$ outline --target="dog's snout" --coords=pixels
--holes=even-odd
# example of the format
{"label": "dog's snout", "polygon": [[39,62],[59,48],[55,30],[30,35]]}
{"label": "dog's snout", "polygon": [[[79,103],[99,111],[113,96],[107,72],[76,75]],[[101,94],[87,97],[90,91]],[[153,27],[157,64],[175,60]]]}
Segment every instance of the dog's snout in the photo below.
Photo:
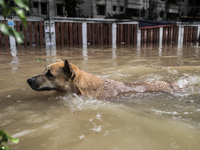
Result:
{"label": "dog's snout", "polygon": [[32,78],[27,79],[27,83],[30,85],[31,85],[35,82],[36,78],[35,75],[34,77],[30,77]]}
{"label": "dog's snout", "polygon": [[31,78],[30,77],[28,80],[27,78],[27,82],[30,86],[32,82]]}
{"label": "dog's snout", "polygon": [[39,90],[39,86],[40,86],[38,83],[37,79],[36,78],[38,77],[35,76],[33,77],[32,77],[28,79],[27,78],[27,82],[31,87],[31,88],[35,90]]}
{"label": "dog's snout", "polygon": [[27,82],[30,86],[34,81],[35,83],[36,77],[36,76],[32,77],[28,79],[27,78]]}

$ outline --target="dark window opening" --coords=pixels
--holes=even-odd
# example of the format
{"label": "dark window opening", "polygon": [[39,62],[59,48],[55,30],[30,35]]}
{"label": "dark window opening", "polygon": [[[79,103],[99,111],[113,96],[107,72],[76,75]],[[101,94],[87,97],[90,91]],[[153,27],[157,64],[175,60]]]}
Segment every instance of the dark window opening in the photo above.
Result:
{"label": "dark window opening", "polygon": [[164,11],[161,11],[160,14],[160,18],[163,18],[164,16]]}
{"label": "dark window opening", "polygon": [[135,9],[127,8],[126,11],[127,14],[132,16],[135,17],[139,17],[139,9]]}
{"label": "dark window opening", "polygon": [[167,3],[170,4],[177,4],[177,0],[168,0]]}
{"label": "dark window opening", "polygon": [[167,19],[172,20],[177,20],[177,14],[175,13],[167,13]]}
{"label": "dark window opening", "polygon": [[116,11],[117,6],[113,6],[113,11]]}
{"label": "dark window opening", "polygon": [[41,3],[41,14],[43,15],[47,15],[47,3]]}
{"label": "dark window opening", "polygon": [[105,6],[103,5],[97,5],[97,15],[105,15]]}
{"label": "dark window opening", "polygon": [[120,8],[121,13],[122,12],[124,11],[124,7],[122,5]]}
{"label": "dark window opening", "polygon": [[38,4],[40,3],[36,2],[33,2],[33,8],[38,8]]}
{"label": "dark window opening", "polygon": [[144,7],[143,7],[141,11],[141,17],[144,18],[145,16],[146,11]]}
{"label": "dark window opening", "polygon": [[59,16],[63,16],[63,5],[61,4],[57,4],[57,15]]}

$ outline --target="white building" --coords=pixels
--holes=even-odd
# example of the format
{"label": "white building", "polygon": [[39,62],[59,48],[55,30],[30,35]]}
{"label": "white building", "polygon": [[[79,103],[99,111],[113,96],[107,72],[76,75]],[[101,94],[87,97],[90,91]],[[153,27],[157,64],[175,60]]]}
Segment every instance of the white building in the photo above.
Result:
{"label": "white building", "polygon": [[[135,19],[139,19],[142,18],[146,19],[148,10],[152,4],[153,3],[157,4],[156,5],[156,9],[155,7],[154,11],[157,15],[157,20],[176,20],[176,21],[182,16],[187,16],[191,10],[197,11],[196,10],[200,8],[196,6],[190,6],[189,3],[190,0],[84,0],[84,3],[79,6],[80,10],[76,10],[82,14],[79,16],[82,16],[90,18],[104,18],[118,14],[118,15],[123,14],[128,15]],[[63,2],[65,0],[29,0],[30,11],[26,13],[28,16],[57,17],[61,17],[65,16],[65,6]],[[0,11],[1,13],[1,8]]]}
{"label": "white building", "polygon": [[182,16],[184,16],[188,14],[190,10],[189,4],[189,0],[150,0],[150,4],[151,3],[153,2],[157,4],[157,9],[154,11],[156,11],[158,16],[157,20],[177,20]]}
{"label": "white building", "polygon": [[80,5],[80,7],[83,11],[84,16],[90,17],[93,18],[104,18],[109,15],[120,14],[126,13],[130,14],[134,17],[138,17],[141,16],[142,10],[146,10],[149,6],[149,0],[84,0],[84,3]]}

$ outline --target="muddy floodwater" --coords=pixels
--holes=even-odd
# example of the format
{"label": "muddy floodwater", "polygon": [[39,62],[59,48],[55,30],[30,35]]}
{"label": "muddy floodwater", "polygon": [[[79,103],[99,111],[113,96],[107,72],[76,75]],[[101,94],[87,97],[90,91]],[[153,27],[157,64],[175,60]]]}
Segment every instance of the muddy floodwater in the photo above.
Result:
{"label": "muddy floodwater", "polygon": [[[0,129],[4,129],[11,136],[19,139],[19,143],[15,144],[9,143],[8,146],[13,150],[162,150],[199,150],[200,146],[200,50],[199,46],[188,46],[180,49],[171,46],[155,47],[147,47],[135,48],[131,47],[114,49],[110,48],[90,48],[86,49],[78,48],[72,48],[42,49],[36,48],[28,49],[18,48],[18,50],[0,50]],[[42,73],[48,65],[55,61],[54,56],[58,55],[62,59],[68,59],[69,62],[73,63],[83,70],[101,78],[106,78],[125,82],[129,82],[162,81],[173,82],[183,89],[181,91],[168,93],[164,92],[139,93],[126,93],[108,101],[89,98],[71,93],[70,94],[48,91],[37,92],[32,90],[29,86],[26,81],[30,77]]]}

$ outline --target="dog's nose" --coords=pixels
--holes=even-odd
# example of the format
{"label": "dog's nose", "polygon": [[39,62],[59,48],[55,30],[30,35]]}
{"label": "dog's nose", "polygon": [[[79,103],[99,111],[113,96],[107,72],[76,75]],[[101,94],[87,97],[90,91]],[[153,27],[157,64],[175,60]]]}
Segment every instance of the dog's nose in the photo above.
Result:
{"label": "dog's nose", "polygon": [[28,84],[31,85],[32,81],[30,77],[27,81]]}

